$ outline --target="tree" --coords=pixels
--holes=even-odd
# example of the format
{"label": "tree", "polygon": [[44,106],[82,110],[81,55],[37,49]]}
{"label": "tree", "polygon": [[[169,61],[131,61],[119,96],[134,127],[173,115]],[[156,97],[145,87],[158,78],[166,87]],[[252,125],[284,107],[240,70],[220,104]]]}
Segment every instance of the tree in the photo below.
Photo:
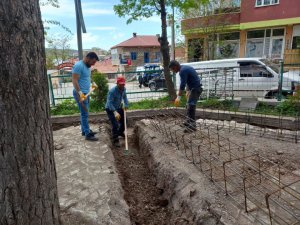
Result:
{"label": "tree", "polygon": [[6,225],[55,225],[60,224],[56,169],[54,161],[53,136],[52,137],[49,109],[49,93],[45,62],[44,32],[38,0],[6,0],[0,2],[1,19],[0,24],[0,60],[1,64],[0,73],[0,109],[1,113],[0,134],[0,225]]}
{"label": "tree", "polygon": [[71,51],[69,41],[70,43],[71,38],[69,35],[65,35],[61,37],[57,37],[51,36],[53,37],[46,36],[46,40],[48,43],[48,48],[46,52],[47,62],[47,69],[51,69],[49,67],[58,65],[65,61],[71,57],[72,57],[72,53]]}
{"label": "tree", "polygon": [[161,51],[163,58],[164,73],[166,81],[168,92],[172,100],[176,99],[176,94],[173,82],[172,81],[169,68],[168,67],[170,60],[169,47],[169,43],[167,37],[167,15],[168,7],[172,7],[177,8],[181,10],[185,10],[197,6],[197,2],[206,2],[210,0],[121,0],[121,4],[115,5],[114,10],[118,16],[122,17],[129,16],[127,23],[131,23],[135,20],[138,20],[142,18],[148,18],[154,15],[160,15],[161,19],[161,23],[162,31],[161,36],[159,40],[161,48]]}

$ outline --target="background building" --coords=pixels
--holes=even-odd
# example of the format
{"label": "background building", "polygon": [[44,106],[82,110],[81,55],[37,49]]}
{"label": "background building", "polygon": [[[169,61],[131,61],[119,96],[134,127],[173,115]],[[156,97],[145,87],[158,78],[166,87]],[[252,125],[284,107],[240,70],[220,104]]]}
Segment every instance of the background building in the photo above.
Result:
{"label": "background building", "polygon": [[130,71],[134,70],[138,66],[142,66],[146,63],[161,63],[162,59],[160,48],[160,44],[158,41],[158,35],[138,35],[135,33],[133,33],[133,37],[121,43],[116,45],[111,48],[112,64],[118,66],[120,71]]}
{"label": "background building", "polygon": [[189,61],[195,61],[224,58],[247,57],[262,57],[275,59],[284,58],[286,64],[300,62],[300,7],[299,0],[243,0],[239,1],[233,0],[214,0],[211,6],[204,8],[199,8],[198,15],[186,16],[182,23],[182,31],[186,38],[187,52],[186,56]]}

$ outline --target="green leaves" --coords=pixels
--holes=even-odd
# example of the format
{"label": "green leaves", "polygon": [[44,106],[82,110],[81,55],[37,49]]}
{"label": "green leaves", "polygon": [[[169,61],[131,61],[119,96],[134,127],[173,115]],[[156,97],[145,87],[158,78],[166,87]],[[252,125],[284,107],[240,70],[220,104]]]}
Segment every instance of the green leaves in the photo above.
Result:
{"label": "green leaves", "polygon": [[50,5],[56,8],[59,8],[59,1],[57,0],[40,0],[40,6],[43,6]]}
{"label": "green leaves", "polygon": [[155,0],[136,0],[138,1],[132,0],[121,0],[120,4],[114,6],[114,10],[116,14],[120,17],[128,17],[127,22],[127,24],[131,23],[135,20],[139,20],[143,18],[148,18],[159,12],[158,2]]}

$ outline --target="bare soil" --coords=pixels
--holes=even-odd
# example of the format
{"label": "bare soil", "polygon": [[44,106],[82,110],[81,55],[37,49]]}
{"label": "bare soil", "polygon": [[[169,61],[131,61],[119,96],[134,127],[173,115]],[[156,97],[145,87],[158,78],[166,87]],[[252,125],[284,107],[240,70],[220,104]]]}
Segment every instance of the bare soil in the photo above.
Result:
{"label": "bare soil", "polygon": [[136,147],[134,140],[130,139],[129,146],[129,155],[124,155],[124,140],[121,140],[121,148],[112,148],[116,160],[116,164],[125,194],[125,199],[130,208],[130,216],[133,225],[167,225],[172,224],[171,221],[172,210],[168,207],[168,200],[164,199],[162,195],[163,194],[163,190],[156,187],[156,181],[154,176],[148,168],[146,160],[144,156],[139,154],[139,152]]}

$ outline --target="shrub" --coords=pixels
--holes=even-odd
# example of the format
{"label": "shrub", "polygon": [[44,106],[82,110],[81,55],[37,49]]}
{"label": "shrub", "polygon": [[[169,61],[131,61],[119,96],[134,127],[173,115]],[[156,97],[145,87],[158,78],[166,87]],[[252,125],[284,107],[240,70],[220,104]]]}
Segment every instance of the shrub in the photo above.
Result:
{"label": "shrub", "polygon": [[281,114],[296,116],[296,115],[300,115],[300,92],[299,90],[296,96],[294,96],[288,97],[288,99],[280,103],[276,108],[277,112]]}
{"label": "shrub", "polygon": [[90,106],[91,107],[91,111],[101,111],[105,109],[105,104],[107,99],[107,95],[109,90],[108,81],[105,75],[96,71],[93,71],[93,80],[98,86],[98,87],[91,96],[92,98]]}
{"label": "shrub", "polygon": [[67,99],[56,105],[55,107],[51,108],[51,115],[69,115],[77,113],[79,113],[78,105],[74,99]]}

